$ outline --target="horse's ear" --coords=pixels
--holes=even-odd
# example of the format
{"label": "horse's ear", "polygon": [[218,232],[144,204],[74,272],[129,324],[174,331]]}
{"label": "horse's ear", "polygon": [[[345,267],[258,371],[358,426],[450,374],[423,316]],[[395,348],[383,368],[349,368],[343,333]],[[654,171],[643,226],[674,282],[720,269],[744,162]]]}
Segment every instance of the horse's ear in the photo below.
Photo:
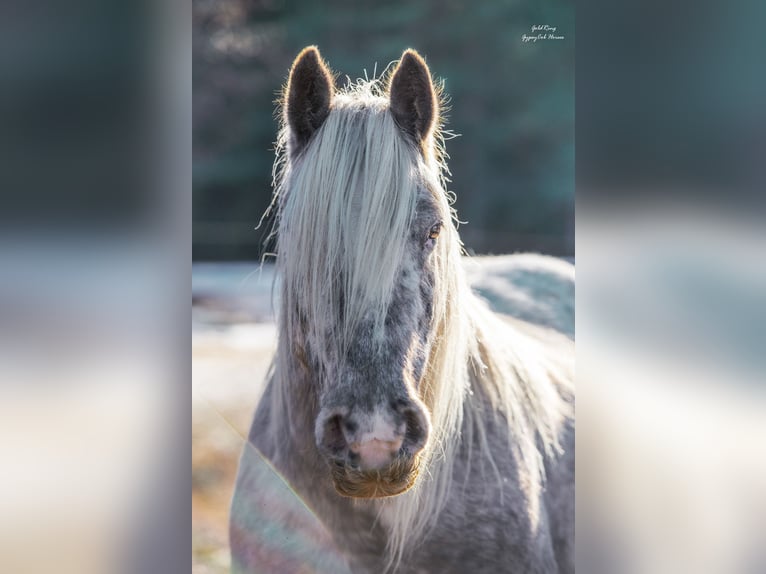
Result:
{"label": "horse's ear", "polygon": [[329,114],[334,88],[333,77],[315,45],[303,49],[292,64],[287,86],[284,111],[292,137],[292,151],[297,152],[304,148],[315,131],[319,129]]}
{"label": "horse's ear", "polygon": [[428,137],[437,121],[438,115],[438,98],[434,89],[430,72],[423,58],[415,50],[409,49],[404,52],[400,61],[392,76],[389,88],[390,108],[394,118],[401,129],[414,138],[417,143],[421,143]]}

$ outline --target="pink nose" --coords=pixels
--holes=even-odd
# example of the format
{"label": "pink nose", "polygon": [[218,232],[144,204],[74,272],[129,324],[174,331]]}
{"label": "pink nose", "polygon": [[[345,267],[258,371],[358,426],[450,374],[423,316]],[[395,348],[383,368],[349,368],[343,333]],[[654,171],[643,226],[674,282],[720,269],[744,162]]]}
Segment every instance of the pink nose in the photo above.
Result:
{"label": "pink nose", "polygon": [[397,438],[393,440],[382,440],[374,438],[363,442],[354,442],[349,445],[349,450],[359,456],[359,460],[360,466],[364,469],[379,469],[387,467],[393,460],[402,445],[403,438]]}

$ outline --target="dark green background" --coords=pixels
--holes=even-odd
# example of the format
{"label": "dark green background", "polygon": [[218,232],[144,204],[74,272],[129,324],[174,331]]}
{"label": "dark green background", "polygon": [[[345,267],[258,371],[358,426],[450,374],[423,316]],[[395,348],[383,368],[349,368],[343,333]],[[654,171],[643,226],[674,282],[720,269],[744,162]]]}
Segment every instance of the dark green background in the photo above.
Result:
{"label": "dark green background", "polygon": [[[447,128],[461,136],[446,142],[452,178],[450,189],[456,193],[462,238],[470,252],[495,253],[529,250],[571,256],[574,251],[574,6],[570,1],[465,1],[323,2],[264,0],[196,0],[194,5],[194,124],[193,255],[196,260],[252,259],[261,256],[265,232],[254,228],[270,200],[273,147],[277,125],[273,103],[294,57],[303,46],[315,43],[334,70],[353,79],[382,69],[410,46],[424,54],[434,75],[443,79],[452,104]],[[522,38],[536,24],[555,25],[566,40],[523,43]]]}

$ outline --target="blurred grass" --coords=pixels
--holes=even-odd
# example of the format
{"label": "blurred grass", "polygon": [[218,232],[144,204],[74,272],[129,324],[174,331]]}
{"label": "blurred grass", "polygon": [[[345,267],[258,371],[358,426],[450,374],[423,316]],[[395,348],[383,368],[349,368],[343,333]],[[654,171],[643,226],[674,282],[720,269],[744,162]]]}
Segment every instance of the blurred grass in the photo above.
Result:
{"label": "blurred grass", "polygon": [[193,336],[192,481],[192,505],[193,511],[192,530],[193,574],[216,574],[229,572],[230,562],[228,539],[229,506],[235,482],[238,462],[253,412],[262,388],[262,383],[271,358],[273,340],[267,336],[252,338],[244,343],[231,331],[196,331]]}

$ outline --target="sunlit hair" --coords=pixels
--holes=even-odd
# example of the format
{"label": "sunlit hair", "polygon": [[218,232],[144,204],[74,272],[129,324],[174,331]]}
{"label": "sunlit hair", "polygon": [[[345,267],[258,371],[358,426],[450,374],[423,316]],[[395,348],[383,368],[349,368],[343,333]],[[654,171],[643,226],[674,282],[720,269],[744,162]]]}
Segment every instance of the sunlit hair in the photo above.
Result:
{"label": "sunlit hair", "polygon": [[300,310],[307,322],[296,332],[292,321],[286,325],[291,337],[306,335],[314,348],[324,348],[323,341],[334,340],[332,349],[347,350],[359,321],[373,319],[376,334],[380,335],[400,264],[405,254],[408,232],[414,216],[419,180],[410,147],[399,135],[385,98],[375,95],[372,83],[363,83],[348,93],[335,96],[332,111],[299,158],[285,164],[277,189],[280,196],[278,236],[278,266],[284,286],[282,294],[286,308]]}
{"label": "sunlit hair", "polygon": [[[509,446],[517,454],[521,473],[544,479],[543,457],[556,455],[561,425],[570,408],[560,393],[572,375],[548,360],[536,343],[495,316],[470,290],[461,264],[462,248],[444,177],[447,171],[442,150],[442,135],[438,127],[423,152],[402,135],[389,110],[385,78],[356,82],[335,95],[330,114],[304,151],[292,155],[287,145],[287,127],[281,131],[275,168],[275,205],[277,209],[277,267],[280,278],[279,342],[274,370],[277,388],[272,395],[272,420],[287,416],[287,428],[300,422],[290,420],[290,404],[298,390],[290,386],[306,366],[304,349],[309,345],[342,355],[361,319],[372,319],[379,337],[403,256],[408,257],[407,244],[420,189],[432,194],[444,225],[431,258],[435,276],[432,329],[434,341],[419,392],[431,416],[432,434],[420,464],[420,472],[411,489],[395,497],[355,502],[377,506],[380,519],[388,529],[388,567],[395,567],[404,556],[405,549],[429,531],[448,498],[453,464],[461,440],[481,444],[481,452],[471,453],[479,466],[501,479],[485,437],[486,425],[492,416],[508,422]],[[492,413],[479,410],[482,399],[494,406]]]}

